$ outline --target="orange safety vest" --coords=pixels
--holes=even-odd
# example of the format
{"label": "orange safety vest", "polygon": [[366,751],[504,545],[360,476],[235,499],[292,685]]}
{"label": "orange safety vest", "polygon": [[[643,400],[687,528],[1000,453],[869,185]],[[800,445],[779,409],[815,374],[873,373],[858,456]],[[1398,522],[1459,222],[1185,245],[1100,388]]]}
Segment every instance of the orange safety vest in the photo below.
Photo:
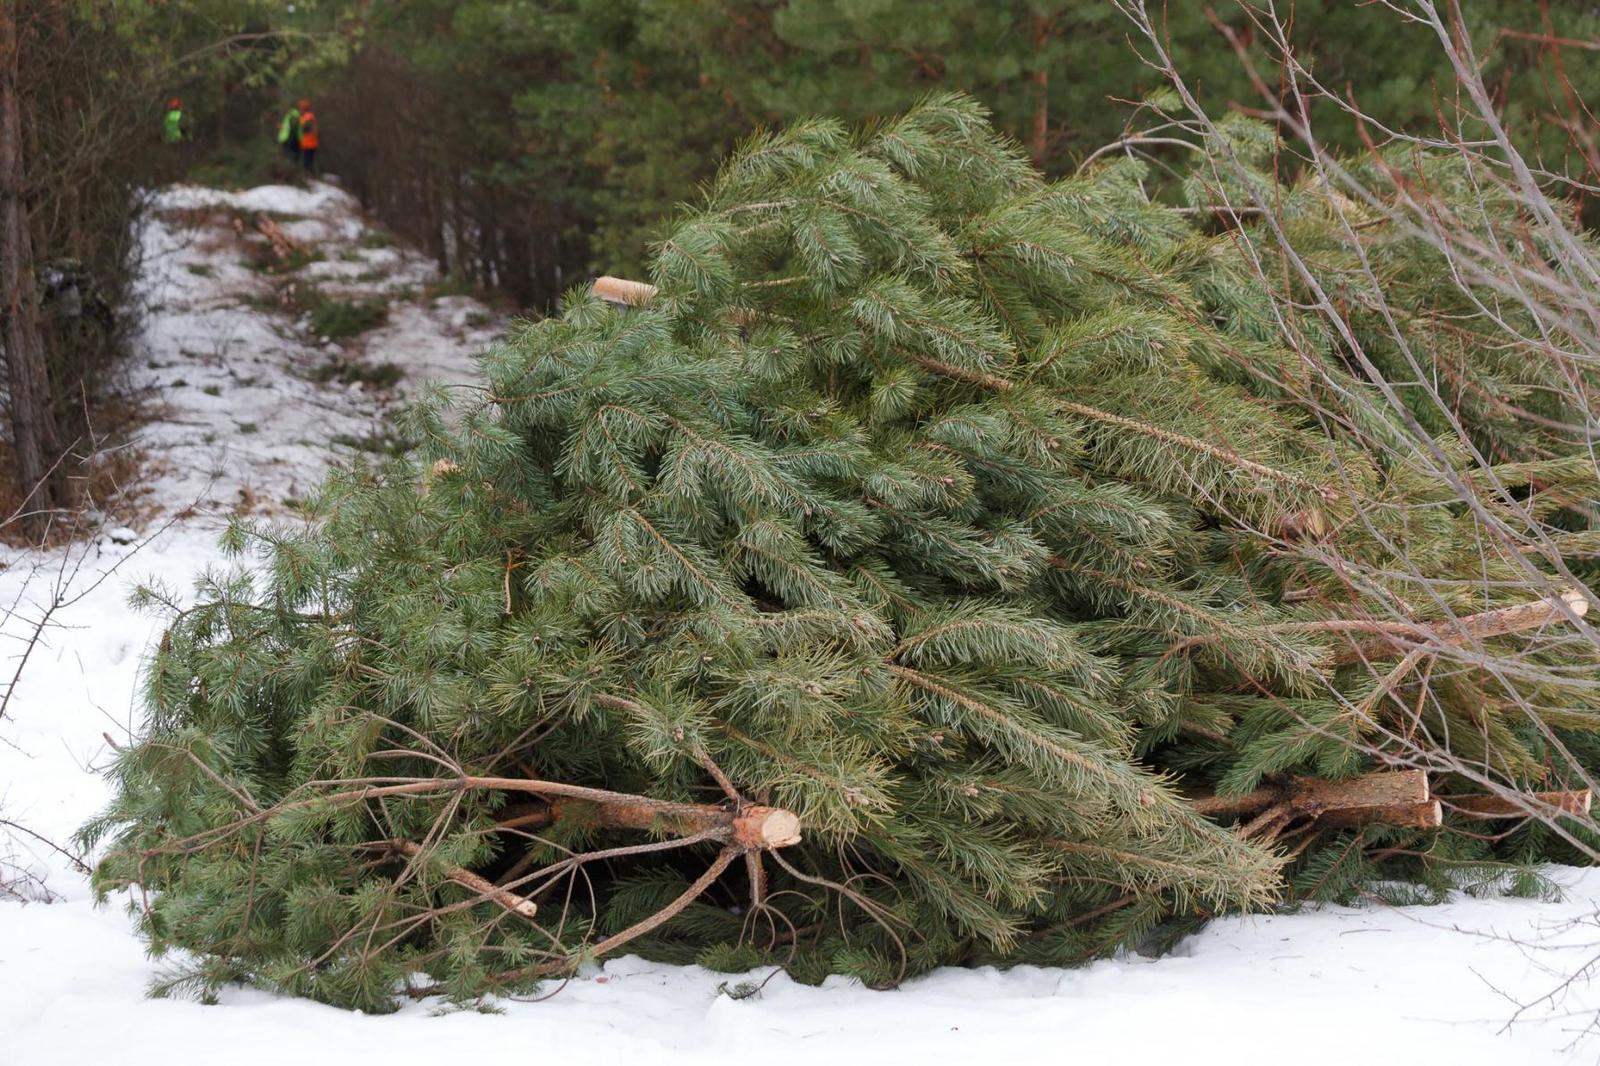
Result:
{"label": "orange safety vest", "polygon": [[319,147],[319,141],[315,116],[312,111],[306,110],[300,114],[299,127],[300,133],[299,142],[301,149],[315,149]]}

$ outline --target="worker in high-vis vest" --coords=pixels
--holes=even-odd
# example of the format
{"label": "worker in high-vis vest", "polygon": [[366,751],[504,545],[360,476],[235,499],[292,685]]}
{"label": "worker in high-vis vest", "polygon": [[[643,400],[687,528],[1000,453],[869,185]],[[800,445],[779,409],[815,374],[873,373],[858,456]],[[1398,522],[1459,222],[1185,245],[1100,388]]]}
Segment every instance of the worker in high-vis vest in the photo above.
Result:
{"label": "worker in high-vis vest", "polygon": [[165,143],[176,144],[186,140],[188,136],[188,131],[181,99],[173,96],[168,103],[168,107],[163,120],[163,139]]}
{"label": "worker in high-vis vest", "polygon": [[320,142],[316,117],[311,107],[311,102],[307,99],[302,99],[298,102],[299,118],[299,142],[301,162],[308,173],[315,173],[315,157]]}
{"label": "worker in high-vis vest", "polygon": [[281,151],[292,162],[298,162],[300,154],[300,127],[301,111],[298,106],[291,106],[285,113],[280,123],[277,138]]}

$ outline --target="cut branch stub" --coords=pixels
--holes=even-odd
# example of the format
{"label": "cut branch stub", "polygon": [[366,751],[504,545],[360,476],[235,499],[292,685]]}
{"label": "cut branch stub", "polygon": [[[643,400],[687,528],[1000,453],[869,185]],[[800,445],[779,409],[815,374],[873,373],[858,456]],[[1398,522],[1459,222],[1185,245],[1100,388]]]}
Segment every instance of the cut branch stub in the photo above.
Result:
{"label": "cut branch stub", "polygon": [[[496,885],[472,871],[456,866],[446,866],[446,875],[450,880],[499,904],[506,909],[523,917],[531,919],[537,914],[537,907],[534,902]],[[415,861],[424,854],[424,848],[410,841],[393,840],[384,842],[384,846]]]}
{"label": "cut branch stub", "polygon": [[625,279],[607,275],[597,278],[592,285],[593,294],[608,302],[623,306],[641,306],[653,299],[657,292],[656,287],[647,283]]}

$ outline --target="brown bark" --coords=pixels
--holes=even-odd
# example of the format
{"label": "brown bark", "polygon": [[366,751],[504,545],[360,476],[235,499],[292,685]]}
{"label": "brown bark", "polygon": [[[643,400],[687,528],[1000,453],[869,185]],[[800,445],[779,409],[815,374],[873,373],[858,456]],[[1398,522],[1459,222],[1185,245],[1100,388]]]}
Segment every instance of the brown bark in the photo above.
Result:
{"label": "brown bark", "polygon": [[1580,790],[1537,792],[1522,796],[1481,795],[1444,797],[1444,801],[1452,812],[1475,818],[1487,819],[1548,816],[1554,812],[1580,816],[1590,814],[1593,796],[1588,788]]}
{"label": "brown bark", "polygon": [[1568,621],[1573,616],[1581,618],[1587,614],[1590,605],[1584,594],[1576,589],[1566,589],[1558,594],[1525,603],[1483,612],[1451,620],[1428,622],[1339,619],[1289,623],[1274,627],[1277,631],[1344,633],[1373,639],[1353,645],[1337,656],[1339,662],[1345,663],[1389,657],[1400,653],[1404,644],[1424,645],[1429,644],[1460,645]]}
{"label": "brown bark", "polygon": [[1035,66],[1029,77],[1032,88],[1033,103],[1029,144],[1032,163],[1037,168],[1042,169],[1047,149],[1049,74],[1044,54],[1045,49],[1050,39],[1051,20],[1044,15],[1036,12],[1032,15],[1031,24]]}
{"label": "brown bark", "polygon": [[1539,627],[1553,623],[1567,621],[1569,613],[1583,618],[1589,607],[1587,598],[1578,590],[1568,589],[1555,596],[1547,597],[1542,600],[1472,615],[1442,628],[1442,639],[1452,643],[1461,643],[1474,639],[1484,639]]}
{"label": "brown bark", "polygon": [[265,214],[257,214],[254,220],[254,227],[268,239],[278,259],[287,259],[295,252],[301,249],[301,245],[287,234],[277,223]]}
{"label": "brown bark", "polygon": [[1310,778],[1293,778],[1241,796],[1203,796],[1190,801],[1199,813],[1209,816],[1253,814],[1281,804],[1297,816],[1317,816],[1328,811],[1410,806],[1428,802],[1430,795],[1426,774],[1421,770],[1379,771],[1347,780],[1335,781]]}
{"label": "brown bark", "polygon": [[[681,894],[660,910],[650,916],[586,949],[585,956],[592,959],[608,954],[627,943],[656,929],[680,913],[703,894],[739,856],[739,850],[733,847],[723,849],[703,874]],[[575,966],[574,960],[563,959],[528,966],[496,975],[496,981],[507,983],[568,972]]]}
{"label": "brown bark", "polygon": [[3,341],[10,393],[11,417],[18,475],[22,493],[32,495],[24,509],[24,527],[36,535],[48,527],[49,511],[60,503],[59,479],[52,475],[60,447],[38,314],[36,277],[27,208],[18,83],[21,47],[14,5],[0,2],[0,301],[3,305]]}
{"label": "brown bark", "polygon": [[1421,769],[1377,772],[1346,780],[1299,779],[1291,803],[1308,810],[1330,810],[1347,808],[1380,807],[1424,803],[1431,798],[1426,774]]}
{"label": "brown bark", "polygon": [[1429,800],[1422,803],[1359,807],[1326,811],[1316,819],[1319,826],[1338,828],[1352,828],[1372,824],[1381,824],[1415,828],[1436,828],[1442,825],[1442,811],[1440,801]]}
{"label": "brown bark", "polygon": [[319,782],[323,785],[347,784],[346,789],[287,800],[265,809],[246,802],[252,812],[234,821],[152,847],[147,854],[175,854],[204,845],[289,811],[315,806],[342,806],[390,797],[440,795],[452,792],[483,791],[512,792],[535,796],[552,808],[566,804],[569,818],[582,811],[620,827],[657,828],[689,827],[689,835],[707,834],[707,838],[726,842],[737,847],[770,849],[790,846],[800,841],[799,817],[779,808],[750,806],[740,810],[711,805],[679,803],[562,782],[489,776],[463,776],[428,778],[382,778],[349,782]]}
{"label": "brown bark", "polygon": [[680,837],[710,833],[741,849],[754,850],[788,847],[801,841],[799,818],[790,811],[766,806],[748,806],[741,810],[712,805],[662,805],[632,797],[602,801],[558,797],[542,804],[514,808],[498,823],[502,829],[542,829],[563,822],[600,827],[663,831]]}

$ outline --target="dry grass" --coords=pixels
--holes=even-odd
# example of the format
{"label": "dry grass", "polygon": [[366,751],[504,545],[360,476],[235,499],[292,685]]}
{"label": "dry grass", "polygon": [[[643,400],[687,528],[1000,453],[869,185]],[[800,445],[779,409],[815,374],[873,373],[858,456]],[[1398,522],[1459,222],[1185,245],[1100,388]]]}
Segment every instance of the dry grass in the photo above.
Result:
{"label": "dry grass", "polygon": [[[0,522],[0,543],[13,548],[54,548],[76,541],[107,525],[144,526],[159,509],[149,484],[151,472],[148,453],[132,444],[135,431],[151,417],[144,406],[121,397],[108,398],[96,410],[96,421],[109,429],[64,459],[61,469],[67,497],[42,540],[26,535],[23,522]],[[18,481],[11,442],[0,439],[0,518],[18,515],[27,509],[26,495]]]}

